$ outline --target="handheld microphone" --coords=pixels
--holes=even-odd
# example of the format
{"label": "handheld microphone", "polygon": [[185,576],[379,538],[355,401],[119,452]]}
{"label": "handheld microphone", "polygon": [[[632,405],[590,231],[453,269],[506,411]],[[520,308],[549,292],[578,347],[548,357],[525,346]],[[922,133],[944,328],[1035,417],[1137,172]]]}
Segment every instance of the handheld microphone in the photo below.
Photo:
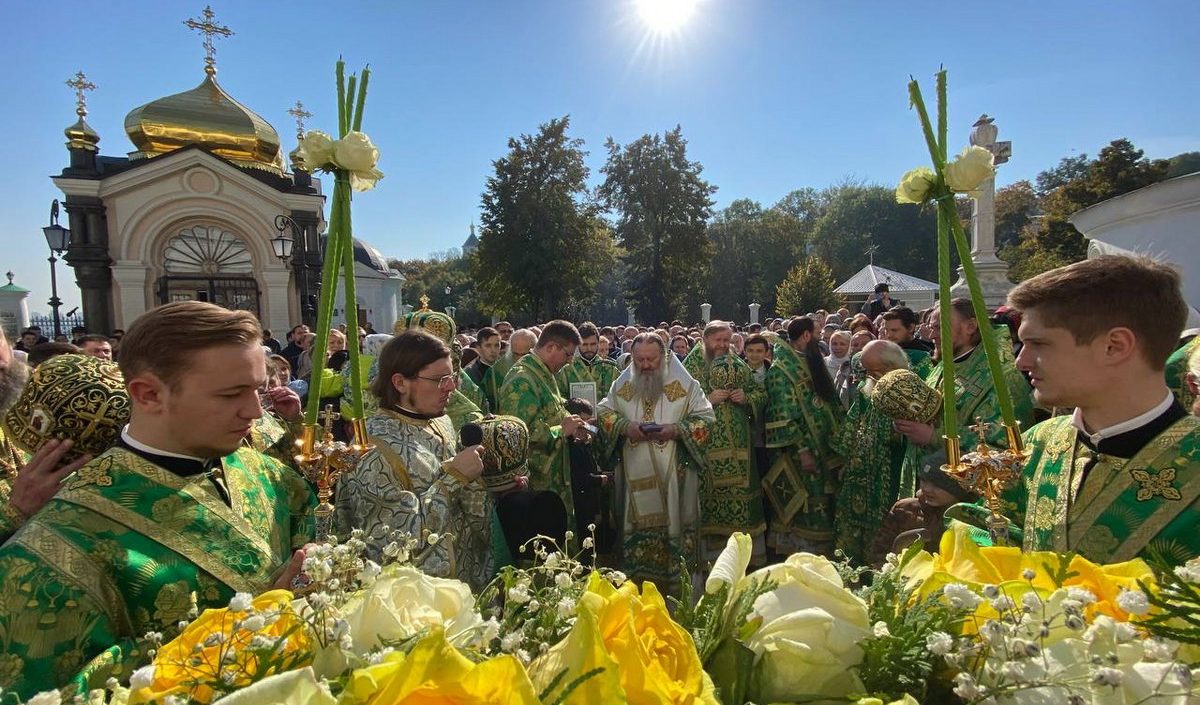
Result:
{"label": "handheld microphone", "polygon": [[483,429],[478,423],[468,423],[463,426],[460,431],[460,439],[461,447],[465,448],[476,445],[480,445],[483,440]]}

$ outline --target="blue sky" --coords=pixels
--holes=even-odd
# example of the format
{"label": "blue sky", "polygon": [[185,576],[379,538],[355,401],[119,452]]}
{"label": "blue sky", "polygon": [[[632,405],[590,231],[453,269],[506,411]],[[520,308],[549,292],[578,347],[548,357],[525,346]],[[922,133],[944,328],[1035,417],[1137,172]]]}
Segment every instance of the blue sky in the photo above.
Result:
{"label": "blue sky", "polygon": [[[630,0],[345,0],[341,2],[214,0],[213,11],[237,33],[218,42],[219,81],[231,94],[273,123],[290,151],[294,125],[285,110],[300,98],[315,115],[309,126],[333,131],[333,64],[340,52],[353,69],[370,62],[373,72],[364,128],[381,148],[384,181],[354,202],[356,233],[390,256],[409,258],[460,245],[476,215],[485,179],[511,136],[534,131],[549,118],[571,114],[573,135],[585,139],[594,183],[598,179],[607,136],[623,143],[682,124],[692,158],[703,163],[720,208],[740,197],[768,205],[796,187],[824,187],[848,177],[890,184],[904,171],[929,160],[905,94],[909,74],[930,85],[939,64],[950,70],[951,145],[965,145],[971,123],[983,111],[992,115],[1015,153],[998,177],[999,184],[1029,177],[1080,150],[1093,155],[1113,138],[1128,137],[1154,158],[1199,149],[1200,2],[1007,1],[987,3],[760,0],[701,0],[690,20],[671,37],[650,33]],[[201,40],[181,24],[204,9],[201,2],[115,0],[108,2],[3,0],[0,23],[6,30],[0,131],[8,140],[8,166],[0,177],[0,270],[14,270],[19,284],[31,289],[31,310],[45,312],[50,283],[42,227],[50,201],[59,195],[50,180],[68,161],[61,130],[74,121],[72,92],[62,82],[80,68],[100,87],[89,98],[89,123],[101,134],[101,153],[121,155],[133,149],[123,131],[124,114],[142,103],[193,87],[203,78]],[[69,308],[79,303],[71,274],[60,271],[60,294]]]}

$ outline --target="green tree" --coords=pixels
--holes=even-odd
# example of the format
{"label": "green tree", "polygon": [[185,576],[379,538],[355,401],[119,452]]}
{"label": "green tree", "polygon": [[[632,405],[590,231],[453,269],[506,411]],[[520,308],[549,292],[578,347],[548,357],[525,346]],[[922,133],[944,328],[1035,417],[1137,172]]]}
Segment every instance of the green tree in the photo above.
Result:
{"label": "green tree", "polygon": [[805,223],[786,211],[776,207],[764,210],[758,202],[740,198],[718,213],[709,224],[708,231],[713,256],[707,299],[712,304],[714,317],[738,321],[747,320],[749,303],[758,303],[769,310],[774,308],[776,288],[803,250],[806,234]]}
{"label": "green tree", "polygon": [[1017,245],[1023,232],[1033,221],[1039,210],[1039,199],[1031,183],[1027,180],[1022,180],[996,190],[994,203],[995,225],[995,242],[998,249]]}
{"label": "green tree", "polygon": [[681,126],[661,135],[646,135],[623,147],[610,138],[606,142],[608,157],[602,172],[606,178],[597,191],[600,199],[617,217],[615,232],[618,243],[625,250],[624,261],[628,268],[627,297],[642,320],[655,322],[675,318],[696,319],[695,313],[705,293],[711,246],[706,235],[707,221],[712,214],[712,195],[717,190],[701,177],[702,164],[687,159],[686,145]]}
{"label": "green tree", "polygon": [[1194,173],[1200,170],[1200,152],[1193,151],[1179,154],[1170,159],[1167,173],[1165,178],[1172,178],[1183,175]]}
{"label": "green tree", "polygon": [[1059,164],[1052,168],[1041,172],[1036,176],[1037,194],[1045,195],[1066,184],[1081,178],[1086,175],[1091,162],[1086,154],[1080,154],[1073,157],[1065,157],[1060,160]]}
{"label": "green tree", "polygon": [[1018,245],[1002,251],[1000,256],[1010,263],[1009,277],[1015,281],[1022,281],[1039,273],[1086,258],[1087,241],[1069,221],[1071,215],[1082,209],[1162,180],[1168,172],[1169,165],[1166,160],[1150,160],[1127,139],[1118,139],[1103,148],[1096,160],[1087,163],[1085,170],[1080,171],[1071,158],[1062,160],[1058,167],[1038,175],[1039,190],[1043,184],[1057,183],[1059,177],[1053,173],[1062,170],[1067,162],[1073,164],[1068,170],[1074,177],[1042,195],[1039,204],[1043,217],[1025,227]]}
{"label": "green tree", "polygon": [[508,139],[508,154],[493,162],[494,171],[482,195],[481,234],[473,262],[473,275],[489,313],[524,311],[536,321],[567,314],[569,305],[591,301],[601,277],[613,266],[612,233],[599,219],[599,207],[585,185],[590,172],[584,163],[583,140],[568,137],[569,117],[565,116],[541,125],[537,134]]}
{"label": "green tree", "polygon": [[799,315],[819,309],[834,310],[841,304],[835,290],[836,284],[830,267],[820,256],[812,255],[804,259],[790,270],[777,289],[775,311],[779,316]]}

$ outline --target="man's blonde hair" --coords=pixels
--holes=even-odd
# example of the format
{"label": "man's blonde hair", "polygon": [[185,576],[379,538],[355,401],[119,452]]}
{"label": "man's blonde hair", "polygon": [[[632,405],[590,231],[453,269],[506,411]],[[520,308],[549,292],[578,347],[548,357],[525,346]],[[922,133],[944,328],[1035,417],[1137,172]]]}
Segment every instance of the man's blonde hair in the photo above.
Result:
{"label": "man's blonde hair", "polygon": [[171,388],[176,388],[194,353],[213,347],[240,345],[261,345],[262,329],[256,317],[247,311],[231,310],[209,303],[194,301],[186,301],[167,304],[150,310],[138,317],[129,327],[122,340],[118,365],[126,381],[148,372],[156,376]]}

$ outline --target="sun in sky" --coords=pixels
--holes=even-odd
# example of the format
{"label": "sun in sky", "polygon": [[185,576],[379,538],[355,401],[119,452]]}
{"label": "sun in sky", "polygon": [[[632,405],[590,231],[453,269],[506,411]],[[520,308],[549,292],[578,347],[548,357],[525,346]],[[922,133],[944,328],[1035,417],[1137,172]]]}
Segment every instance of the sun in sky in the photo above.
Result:
{"label": "sun in sky", "polygon": [[650,32],[660,35],[670,35],[680,30],[693,15],[699,0],[633,0],[639,18]]}

